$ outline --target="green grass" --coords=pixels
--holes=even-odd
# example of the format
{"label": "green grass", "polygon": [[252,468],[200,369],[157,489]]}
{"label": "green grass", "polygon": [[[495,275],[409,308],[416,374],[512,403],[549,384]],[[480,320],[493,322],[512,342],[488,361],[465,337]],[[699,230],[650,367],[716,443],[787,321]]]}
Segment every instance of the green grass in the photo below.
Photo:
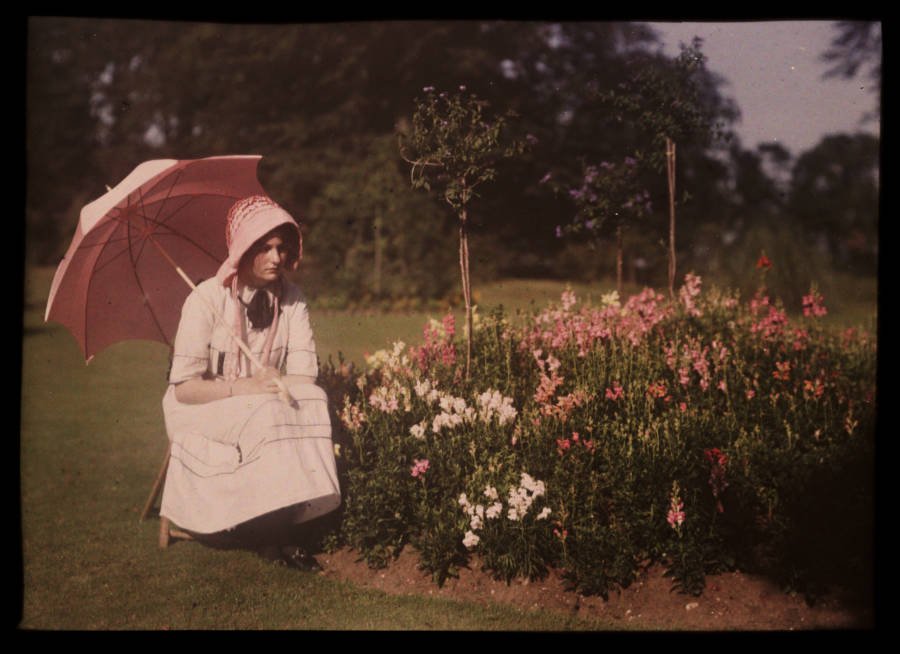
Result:
{"label": "green grass", "polygon": [[[180,543],[161,551],[156,544],[157,521],[138,522],[139,514],[161,463],[166,441],[161,407],[168,351],[161,343],[127,342],[108,347],[86,367],[73,337],[57,323],[43,324],[43,311],[53,270],[29,269],[26,274],[22,378],[21,479],[24,580],[23,629],[401,629],[526,630],[621,629],[617,623],[581,620],[567,615],[417,597],[393,596],[329,579],[277,568],[246,552],[213,550],[194,543]],[[312,311],[321,358],[342,351],[354,361],[397,340],[418,343],[428,313],[382,314]],[[512,280],[483,286],[476,298],[482,312],[499,303],[513,311],[556,300],[566,284]],[[855,293],[847,324],[874,316],[874,280],[869,291]],[[580,298],[595,298],[609,289],[573,285]],[[843,316],[832,313],[829,319],[840,325]]]}

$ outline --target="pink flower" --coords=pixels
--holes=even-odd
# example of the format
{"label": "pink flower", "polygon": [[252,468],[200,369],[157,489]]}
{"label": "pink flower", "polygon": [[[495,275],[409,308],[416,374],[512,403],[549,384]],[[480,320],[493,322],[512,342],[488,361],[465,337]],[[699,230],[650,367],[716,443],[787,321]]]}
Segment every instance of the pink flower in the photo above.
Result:
{"label": "pink flower", "polygon": [[667,523],[674,529],[676,529],[682,525],[686,517],[685,513],[683,510],[683,502],[677,497],[673,496],[671,502],[670,509],[667,515]]}
{"label": "pink flower", "polygon": [[746,392],[746,397],[749,401],[751,399],[756,395],[755,390],[749,388]]}
{"label": "pink flower", "polygon": [[824,393],[825,388],[820,378],[813,381],[809,380],[804,380],[804,395],[808,396],[811,395],[817,398],[821,397]]}
{"label": "pink flower", "polygon": [[687,405],[685,402],[681,402],[680,404],[679,402],[679,408],[681,412],[686,412],[687,410]]}
{"label": "pink flower", "polygon": [[618,382],[613,382],[613,389],[607,388],[605,391],[605,397],[612,401],[617,401],[623,397],[623,391],[622,387],[618,385]]}
{"label": "pink flower", "polygon": [[694,300],[700,293],[700,287],[702,282],[700,277],[689,272],[685,277],[684,284],[679,291],[679,298],[684,306],[687,313],[692,316],[701,316],[702,312],[696,307]]}
{"label": "pink flower", "polygon": [[790,375],[791,365],[790,361],[785,361],[783,362],[776,362],[776,371],[773,371],[773,377],[778,380],[787,381],[790,379]]}
{"label": "pink flower", "polygon": [[665,385],[661,380],[657,383],[651,383],[648,387],[647,393],[648,397],[654,398],[665,398],[667,394],[667,389]]}
{"label": "pink flower", "polygon": [[824,297],[813,289],[808,295],[803,296],[802,300],[803,306],[803,314],[807,317],[820,317],[826,315],[827,311],[826,307],[822,304]]}
{"label": "pink flower", "polygon": [[428,469],[430,465],[428,459],[414,459],[414,464],[411,468],[411,476],[415,478],[416,477],[423,476]]}

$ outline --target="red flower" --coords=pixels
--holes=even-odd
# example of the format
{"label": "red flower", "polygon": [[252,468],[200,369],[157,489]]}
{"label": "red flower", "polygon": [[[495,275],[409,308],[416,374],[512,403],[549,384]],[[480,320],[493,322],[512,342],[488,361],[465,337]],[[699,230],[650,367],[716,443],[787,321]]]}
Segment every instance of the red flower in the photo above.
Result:
{"label": "red flower", "polygon": [[760,256],[756,263],[756,269],[768,270],[772,267],[772,263],[764,253],[760,255]]}

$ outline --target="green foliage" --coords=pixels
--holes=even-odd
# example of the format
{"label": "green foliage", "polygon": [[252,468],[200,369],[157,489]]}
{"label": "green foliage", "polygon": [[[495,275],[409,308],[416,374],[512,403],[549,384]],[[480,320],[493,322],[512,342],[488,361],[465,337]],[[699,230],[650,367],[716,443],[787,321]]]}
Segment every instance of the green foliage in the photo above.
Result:
{"label": "green foliage", "polygon": [[[396,140],[390,136],[374,138],[358,159],[350,159],[312,202],[309,215],[309,242],[317,245],[310,248],[310,275],[306,280],[319,296],[330,296],[332,301],[342,296],[349,302],[370,306],[384,299],[414,298],[418,300],[447,297],[455,279],[453,253],[442,246],[454,236],[451,219],[426,198],[410,190],[396,153]],[[431,272],[426,275],[420,274],[425,268]]]}
{"label": "green foliage", "polygon": [[879,139],[871,135],[860,133],[852,136],[843,134],[827,136],[814,148],[800,156],[794,166],[789,204],[790,211],[799,221],[809,238],[826,246],[835,264],[859,273],[871,274],[875,272],[878,250],[877,228],[879,216],[879,178],[880,150]]}
{"label": "green foliage", "polygon": [[526,142],[509,136],[508,119],[514,115],[509,112],[498,117],[485,114],[488,103],[461,85],[456,93],[438,92],[431,86],[424,88],[425,99],[417,99],[410,134],[401,144],[401,153],[412,166],[410,177],[413,187],[429,190],[434,186],[437,193],[460,215],[476,195],[475,189],[496,176],[496,165],[500,160],[522,154]]}
{"label": "green foliage", "polygon": [[710,93],[715,81],[705,69],[706,58],[701,51],[702,41],[695,37],[690,47],[682,45],[681,53],[674,61],[648,62],[616,89],[599,93],[599,100],[613,109],[619,122],[630,122],[653,139],[651,149],[643,157],[639,151],[638,156],[660,172],[665,166],[665,146],[667,137],[679,144],[696,139],[704,143],[712,136],[724,135],[725,121],[733,118],[737,113],[731,105]]}

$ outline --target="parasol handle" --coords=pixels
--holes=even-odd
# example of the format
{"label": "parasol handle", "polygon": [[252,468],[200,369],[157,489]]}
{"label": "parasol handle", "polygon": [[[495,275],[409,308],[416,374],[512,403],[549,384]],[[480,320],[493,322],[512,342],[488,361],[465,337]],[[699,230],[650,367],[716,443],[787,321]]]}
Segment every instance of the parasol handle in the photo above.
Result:
{"label": "parasol handle", "polygon": [[[255,354],[251,351],[249,347],[234,331],[232,327],[228,325],[224,318],[217,309],[210,304],[206,298],[202,299],[222,323],[227,327],[232,338],[241,350],[257,367],[261,369],[265,367]],[[149,239],[164,257],[173,267],[179,275],[188,285],[192,290],[196,290],[196,286],[193,282],[181,268],[157,242],[154,238],[150,237]],[[280,390],[279,396],[287,403],[296,409],[298,405],[296,401],[291,394],[283,380],[279,376],[273,379]]]}

